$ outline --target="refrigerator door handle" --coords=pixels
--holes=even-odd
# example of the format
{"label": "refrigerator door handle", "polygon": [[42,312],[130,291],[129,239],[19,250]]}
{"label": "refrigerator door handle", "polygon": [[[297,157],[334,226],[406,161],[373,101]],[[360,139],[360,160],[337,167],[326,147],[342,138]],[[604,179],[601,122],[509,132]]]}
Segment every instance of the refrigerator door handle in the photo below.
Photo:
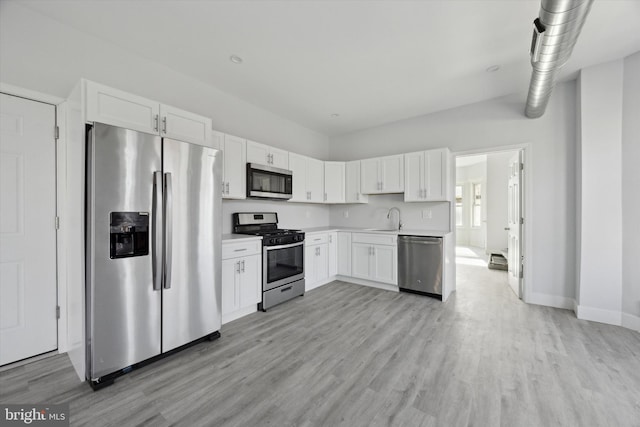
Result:
{"label": "refrigerator door handle", "polygon": [[162,172],[156,171],[153,178],[152,222],[153,231],[152,236],[152,260],[153,282],[153,290],[160,290],[162,286],[162,276],[163,268],[161,260],[163,255],[162,229],[163,227],[163,212],[159,205],[162,201]]}
{"label": "refrigerator door handle", "polygon": [[164,289],[171,289],[172,257],[172,177],[171,173],[165,173],[165,177],[164,182],[165,186],[164,201],[164,235],[165,239],[164,252]]}

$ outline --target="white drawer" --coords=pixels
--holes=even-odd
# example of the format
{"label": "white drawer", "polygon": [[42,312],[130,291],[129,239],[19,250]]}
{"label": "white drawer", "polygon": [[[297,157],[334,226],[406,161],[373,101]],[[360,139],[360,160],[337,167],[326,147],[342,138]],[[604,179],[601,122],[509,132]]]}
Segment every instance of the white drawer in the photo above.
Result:
{"label": "white drawer", "polygon": [[397,235],[393,234],[380,234],[358,233],[353,232],[352,235],[352,243],[362,243],[382,245],[396,245],[397,241]]}
{"label": "white drawer", "polygon": [[259,239],[251,241],[233,242],[223,242],[222,247],[222,259],[227,259],[250,255],[258,254],[262,252],[262,241]]}
{"label": "white drawer", "polygon": [[328,243],[329,239],[329,233],[318,233],[308,234],[309,233],[305,234],[305,242],[306,246],[311,246],[321,244]]}

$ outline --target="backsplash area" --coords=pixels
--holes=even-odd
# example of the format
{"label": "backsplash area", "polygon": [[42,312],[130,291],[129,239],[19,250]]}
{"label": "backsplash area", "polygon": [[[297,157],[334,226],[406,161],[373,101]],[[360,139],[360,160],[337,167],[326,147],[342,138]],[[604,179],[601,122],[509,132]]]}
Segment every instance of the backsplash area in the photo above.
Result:
{"label": "backsplash area", "polygon": [[392,213],[391,219],[387,219],[387,213],[391,207],[399,208],[404,229],[412,229],[442,231],[450,231],[450,202],[419,202],[405,203],[403,194],[388,194],[384,195],[369,195],[368,204],[357,204],[331,205],[329,223],[333,226],[355,227],[362,228],[393,228],[397,223],[396,212]]}
{"label": "backsplash area", "polygon": [[223,200],[222,205],[222,230],[223,234],[232,233],[232,214],[236,212],[276,212],[278,215],[279,227],[295,229],[328,226],[330,225],[329,220],[330,206],[326,205],[299,203],[294,203],[282,201],[263,200],[255,199],[249,199],[245,200]]}
{"label": "backsplash area", "polygon": [[394,212],[391,219],[387,219],[388,210],[394,206],[400,209],[404,229],[434,230],[441,231],[450,230],[450,202],[426,202],[404,203],[402,194],[389,194],[385,195],[369,195],[369,204],[349,204],[327,205],[285,202],[255,199],[239,200],[223,200],[222,207],[223,215],[222,232],[226,234],[232,232],[232,214],[236,212],[277,212],[280,228],[292,228],[296,229],[316,227],[331,226],[366,228],[390,228],[396,225],[396,216]]}

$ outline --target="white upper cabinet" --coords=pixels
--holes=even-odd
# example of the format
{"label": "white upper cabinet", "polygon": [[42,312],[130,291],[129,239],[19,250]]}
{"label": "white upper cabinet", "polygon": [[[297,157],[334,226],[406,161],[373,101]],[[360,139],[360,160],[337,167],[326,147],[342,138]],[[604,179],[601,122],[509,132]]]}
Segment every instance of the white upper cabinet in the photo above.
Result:
{"label": "white upper cabinet", "polygon": [[449,150],[445,148],[413,153],[404,154],[405,166],[405,193],[404,200],[407,202],[418,201],[448,201],[447,188],[449,169]]}
{"label": "white upper cabinet", "polygon": [[242,199],[246,198],[246,140],[232,135],[223,134],[220,148],[223,152],[223,190],[222,192],[223,198],[236,199]]}
{"label": "white upper cabinet", "polygon": [[271,166],[282,169],[289,169],[289,153],[286,151],[253,141],[247,140],[247,163],[256,163]]}
{"label": "white upper cabinet", "polygon": [[345,163],[345,203],[368,203],[368,196],[361,192],[361,168],[360,161],[351,161]]}
{"label": "white upper cabinet", "polygon": [[310,194],[309,199],[311,202],[318,203],[322,203],[324,200],[324,162],[316,159],[308,158],[307,161],[307,188]]}
{"label": "white upper cabinet", "polygon": [[295,202],[301,202],[322,203],[324,200],[324,162],[311,158],[293,153],[289,153],[289,168],[292,172],[293,176],[292,185],[292,198],[288,201]]}
{"label": "white upper cabinet", "polygon": [[212,123],[211,119],[116,89],[86,80],[86,120],[90,122],[98,122],[138,131],[160,135],[186,142],[207,146],[212,146]]}
{"label": "white upper cabinet", "polygon": [[201,145],[211,146],[212,120],[171,106],[160,104],[160,115],[161,119],[160,128],[160,132],[161,136],[187,142],[190,142]]}
{"label": "white upper cabinet", "polygon": [[400,193],[404,191],[404,155],[396,155],[363,160],[360,162],[361,172],[361,193],[367,194]]}
{"label": "white upper cabinet", "polygon": [[325,203],[345,203],[345,162],[332,162],[328,161],[324,163],[324,199]]}
{"label": "white upper cabinet", "polygon": [[98,122],[112,125],[143,132],[159,134],[160,104],[157,102],[87,80],[86,85],[86,119],[90,122]]}

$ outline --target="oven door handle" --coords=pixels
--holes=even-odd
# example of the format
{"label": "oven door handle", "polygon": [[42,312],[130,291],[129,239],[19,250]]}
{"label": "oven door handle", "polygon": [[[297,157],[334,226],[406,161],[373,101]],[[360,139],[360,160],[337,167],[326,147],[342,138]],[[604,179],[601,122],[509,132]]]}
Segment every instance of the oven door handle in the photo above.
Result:
{"label": "oven door handle", "polygon": [[303,242],[297,242],[291,244],[275,246],[264,246],[265,250],[269,251],[273,250],[284,249],[290,248],[298,246],[303,246]]}

